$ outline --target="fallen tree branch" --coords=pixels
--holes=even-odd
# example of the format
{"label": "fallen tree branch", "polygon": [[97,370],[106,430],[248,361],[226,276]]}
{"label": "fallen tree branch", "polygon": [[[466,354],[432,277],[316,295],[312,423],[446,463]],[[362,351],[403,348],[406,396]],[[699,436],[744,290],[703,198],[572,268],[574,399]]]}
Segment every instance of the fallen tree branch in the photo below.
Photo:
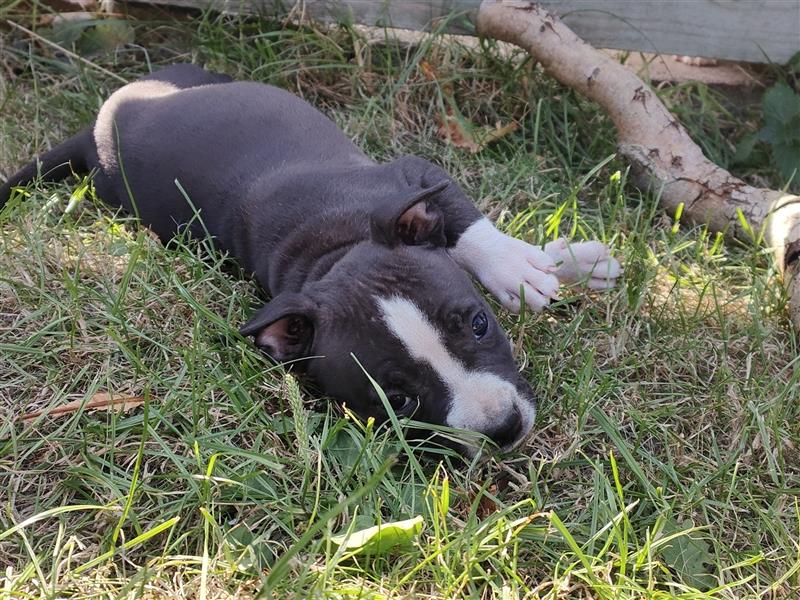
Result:
{"label": "fallen tree branch", "polygon": [[693,222],[707,224],[713,231],[724,231],[740,239],[750,241],[761,236],[774,255],[788,293],[790,316],[795,327],[800,331],[800,197],[774,190],[752,187],[708,160],[683,128],[648,86],[631,71],[586,43],[558,19],[533,2],[525,0],[483,0],[478,11],[478,30],[481,35],[512,43],[528,51],[552,77],[598,103],[609,115],[617,129],[619,151],[629,161],[634,180],[641,187],[651,186],[660,192],[660,201],[664,208],[673,213],[683,204],[682,216]]}

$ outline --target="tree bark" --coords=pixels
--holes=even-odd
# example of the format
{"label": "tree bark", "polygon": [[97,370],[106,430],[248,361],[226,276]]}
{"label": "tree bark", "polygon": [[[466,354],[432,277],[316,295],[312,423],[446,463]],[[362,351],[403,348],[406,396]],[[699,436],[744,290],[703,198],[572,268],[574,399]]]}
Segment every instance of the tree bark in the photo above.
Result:
{"label": "tree bark", "polygon": [[752,187],[708,160],[679,123],[647,85],[631,71],[586,43],[556,17],[552,16],[534,2],[523,0],[484,0],[480,5],[477,24],[479,34],[517,45],[528,51],[550,76],[596,102],[608,113],[618,131],[618,152],[628,160],[636,185],[655,188],[663,208],[674,213],[683,204],[682,216],[694,223],[706,224],[712,229],[749,241],[763,240],[772,251],[788,292],[790,317],[796,329],[800,332],[800,197],[774,190]]}

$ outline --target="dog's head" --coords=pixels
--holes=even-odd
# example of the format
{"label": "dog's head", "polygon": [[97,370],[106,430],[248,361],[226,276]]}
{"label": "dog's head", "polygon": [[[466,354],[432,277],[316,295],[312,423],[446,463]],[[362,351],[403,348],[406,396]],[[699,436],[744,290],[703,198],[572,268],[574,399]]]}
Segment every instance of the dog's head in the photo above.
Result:
{"label": "dog's head", "polygon": [[354,247],[324,278],[295,293],[282,292],[260,310],[241,330],[244,335],[255,335],[256,344],[278,362],[299,361],[322,390],[362,416],[386,417],[382,402],[363,370],[378,382],[398,416],[484,433],[505,451],[524,441],[533,426],[536,405],[529,386],[516,367],[507,335],[465,271],[450,256],[444,247],[442,214],[423,198],[404,206],[399,213],[374,216],[371,239]]}

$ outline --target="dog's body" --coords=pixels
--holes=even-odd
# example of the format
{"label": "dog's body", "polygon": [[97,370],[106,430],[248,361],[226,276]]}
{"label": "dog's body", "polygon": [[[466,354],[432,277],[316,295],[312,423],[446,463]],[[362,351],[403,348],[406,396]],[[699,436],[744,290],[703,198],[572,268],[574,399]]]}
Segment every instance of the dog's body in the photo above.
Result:
{"label": "dog's body", "polygon": [[398,414],[484,433],[506,449],[520,442],[532,428],[535,404],[528,384],[517,372],[506,336],[467,274],[475,276],[511,310],[519,310],[521,285],[526,303],[538,310],[555,297],[559,280],[588,277],[590,287],[610,287],[620,270],[603,244],[553,242],[541,250],[497,232],[442,169],[417,157],[403,157],[386,164],[376,164],[347,139],[337,126],[311,106],[287,92],[258,83],[238,82],[191,65],[175,65],[120,89],[102,106],[95,124],[22,169],[0,188],[0,208],[15,187],[40,175],[51,180],[95,169],[94,184],[101,199],[133,213],[166,241],[187,229],[191,237],[210,237],[263,286],[273,298],[241,330],[278,361],[301,361],[323,391],[364,415],[386,416],[375,391],[351,355],[355,356],[385,390]]}

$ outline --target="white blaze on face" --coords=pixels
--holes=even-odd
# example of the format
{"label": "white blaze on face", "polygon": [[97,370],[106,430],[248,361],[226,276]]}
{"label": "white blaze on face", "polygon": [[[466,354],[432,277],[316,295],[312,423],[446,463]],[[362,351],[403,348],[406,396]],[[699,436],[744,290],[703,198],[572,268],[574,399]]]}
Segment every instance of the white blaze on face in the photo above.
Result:
{"label": "white blaze on face", "polygon": [[167,96],[179,91],[177,87],[167,82],[151,80],[132,82],[114,92],[102,106],[98,114],[93,131],[94,138],[100,164],[106,172],[116,169],[117,165],[117,135],[114,124],[117,110],[122,103],[129,100],[141,100]]}
{"label": "white blaze on face", "polygon": [[491,373],[467,370],[459,360],[450,353],[442,341],[442,335],[414,303],[407,299],[395,296],[390,298],[376,298],[384,320],[392,334],[400,340],[413,358],[431,366],[447,387],[450,394],[451,404],[445,420],[447,426],[481,432],[489,432],[502,425],[516,407],[521,414],[522,424],[520,441],[527,435],[533,423],[535,411],[529,400],[520,396],[513,384]]}

